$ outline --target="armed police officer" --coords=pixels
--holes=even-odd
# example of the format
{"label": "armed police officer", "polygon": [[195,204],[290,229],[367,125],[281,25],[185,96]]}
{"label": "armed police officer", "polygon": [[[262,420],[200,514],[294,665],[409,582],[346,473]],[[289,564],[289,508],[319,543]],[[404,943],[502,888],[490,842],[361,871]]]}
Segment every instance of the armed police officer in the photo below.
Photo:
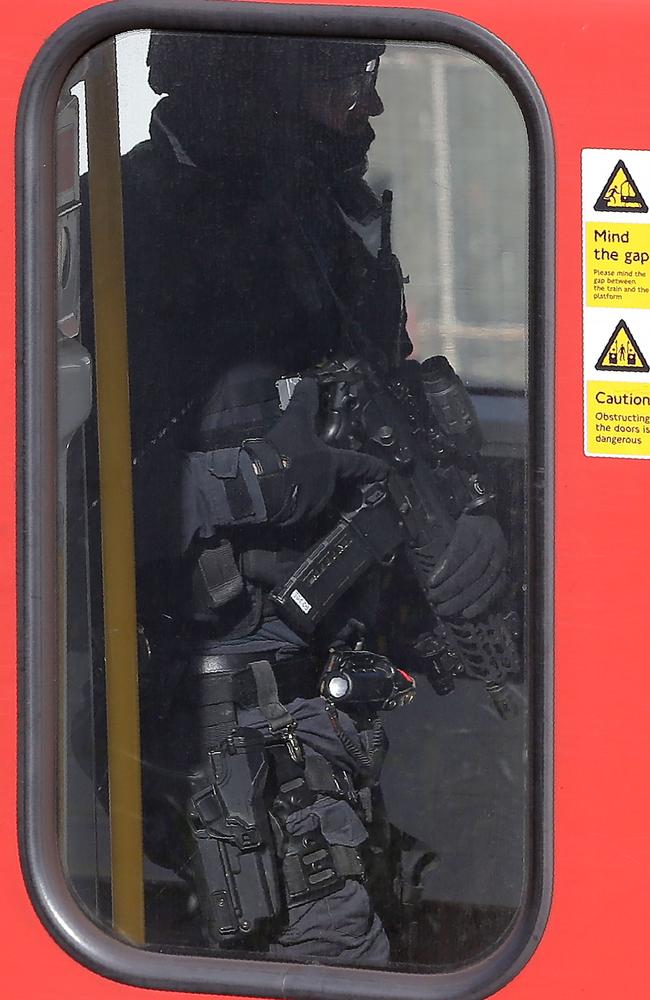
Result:
{"label": "armed police officer", "polygon": [[[151,86],[164,97],[153,112],[150,138],[123,158],[123,175],[139,615],[147,651],[142,683],[145,802],[159,819],[161,802],[175,801],[188,834],[183,848],[148,824],[149,850],[192,880],[197,892],[211,946],[248,943],[275,956],[336,958],[352,963],[385,964],[389,943],[368,891],[366,864],[370,803],[384,747],[375,711],[343,711],[321,694],[320,680],[328,650],[353,648],[375,632],[381,608],[381,566],[365,569],[309,630],[302,631],[272,598],[359,495],[379,497],[391,472],[391,450],[323,435],[320,371],[336,358],[354,358],[380,382],[402,373],[419,380],[407,336],[400,267],[385,247],[386,211],[364,179],[373,132],[369,121],[383,111],[376,87],[382,45],[354,42],[153,34],[148,58]],[[503,584],[506,545],[493,517],[472,511],[455,517],[445,550],[427,563],[427,596],[443,616],[479,615]],[[406,685],[380,656],[367,669],[392,685],[380,705],[398,703]],[[304,610],[310,604],[295,589],[292,600]]]}

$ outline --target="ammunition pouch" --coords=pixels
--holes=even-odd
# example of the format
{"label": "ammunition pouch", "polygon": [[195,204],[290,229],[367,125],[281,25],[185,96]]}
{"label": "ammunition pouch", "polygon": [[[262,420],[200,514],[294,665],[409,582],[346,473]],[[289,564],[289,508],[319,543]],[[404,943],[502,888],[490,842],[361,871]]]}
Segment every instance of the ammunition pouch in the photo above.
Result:
{"label": "ammunition pouch", "polygon": [[289,838],[283,860],[282,869],[287,893],[288,907],[315,901],[341,889],[348,878],[363,879],[365,875],[363,864],[357,851],[350,846],[330,844],[320,830],[314,830],[305,834]]}
{"label": "ammunition pouch", "polygon": [[[353,845],[332,843],[327,837],[316,811],[312,809],[322,790],[311,787],[310,777],[315,778],[318,785],[322,784],[316,767],[308,769],[302,761],[297,761],[290,755],[273,748],[276,778],[280,781],[278,793],[271,807],[271,813],[281,834],[280,853],[282,872],[289,907],[318,900],[341,889],[347,878],[363,878],[364,870],[360,857]],[[347,798],[347,794],[340,792],[340,798]],[[332,778],[336,783],[337,779],[333,771]],[[323,761],[324,769],[329,766]]]}

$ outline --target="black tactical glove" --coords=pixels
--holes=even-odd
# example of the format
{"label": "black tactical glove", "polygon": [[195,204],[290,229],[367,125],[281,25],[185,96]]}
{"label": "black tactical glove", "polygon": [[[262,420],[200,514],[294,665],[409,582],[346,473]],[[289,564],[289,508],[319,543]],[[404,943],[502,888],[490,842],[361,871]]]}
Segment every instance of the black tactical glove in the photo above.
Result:
{"label": "black tactical glove", "polygon": [[454,536],[429,577],[428,597],[442,617],[462,616],[468,619],[474,618],[485,612],[504,588],[507,581],[506,565],[507,543],[498,522],[491,516],[462,514],[457,522]]}
{"label": "black tactical glove", "polygon": [[319,405],[318,385],[313,378],[304,378],[296,386],[289,406],[265,438],[245,441],[243,446],[252,459],[266,505],[269,522],[280,525],[289,525],[314,517],[322,511],[330,499],[339,480],[362,483],[385,479],[389,467],[381,460],[365,453],[341,450],[327,446],[317,435],[315,423]]}

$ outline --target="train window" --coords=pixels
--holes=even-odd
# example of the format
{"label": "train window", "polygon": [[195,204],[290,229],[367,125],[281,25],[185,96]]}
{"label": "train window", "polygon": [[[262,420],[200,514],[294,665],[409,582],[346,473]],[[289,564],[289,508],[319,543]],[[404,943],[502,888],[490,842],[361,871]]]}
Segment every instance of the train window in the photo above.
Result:
{"label": "train window", "polygon": [[[532,916],[540,837],[537,795],[543,651],[530,609],[541,610],[540,509],[533,497],[532,468],[543,470],[539,373],[542,278],[542,205],[535,184],[540,126],[506,74],[456,27],[459,41],[403,39],[156,29],[121,32],[84,53],[60,90],[56,120],[56,225],[57,561],[58,670],[51,686],[50,726],[29,738],[32,754],[56,757],[54,837],[66,889],[84,920],[109,973],[151,985],[322,996],[352,968],[358,996],[379,996],[377,970],[423,975],[428,996],[457,980],[455,997],[470,996],[474,973],[499,959]],[[381,996],[403,988],[381,979]]]}

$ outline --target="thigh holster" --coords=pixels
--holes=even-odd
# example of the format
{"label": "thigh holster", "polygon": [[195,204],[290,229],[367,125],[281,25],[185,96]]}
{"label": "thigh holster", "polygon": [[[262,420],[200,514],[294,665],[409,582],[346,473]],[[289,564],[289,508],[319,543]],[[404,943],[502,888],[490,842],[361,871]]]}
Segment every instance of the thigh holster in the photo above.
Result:
{"label": "thigh holster", "polygon": [[192,822],[198,850],[199,864],[195,866],[200,899],[207,912],[210,933],[215,940],[226,939],[259,931],[274,920],[282,910],[283,901],[280,887],[274,836],[271,829],[267,805],[269,762],[263,734],[253,729],[239,729],[218,749],[209,752],[208,784],[196,791],[191,803]]}
{"label": "thigh holster", "polygon": [[[363,866],[355,848],[330,843],[322,832],[317,811],[310,811],[322,793],[321,782],[309,782],[314,768],[307,768],[291,715],[279,704],[270,665],[257,684],[260,706],[269,724],[268,731],[237,727],[234,696],[242,687],[242,676],[214,678],[205,690],[212,692],[203,707],[203,733],[210,738],[204,753],[208,763],[194,776],[190,812],[196,844],[194,878],[214,943],[271,933],[272,925],[284,916],[287,908],[320,899],[342,888],[348,878],[363,878]],[[331,785],[334,789],[342,783],[332,775]]]}

